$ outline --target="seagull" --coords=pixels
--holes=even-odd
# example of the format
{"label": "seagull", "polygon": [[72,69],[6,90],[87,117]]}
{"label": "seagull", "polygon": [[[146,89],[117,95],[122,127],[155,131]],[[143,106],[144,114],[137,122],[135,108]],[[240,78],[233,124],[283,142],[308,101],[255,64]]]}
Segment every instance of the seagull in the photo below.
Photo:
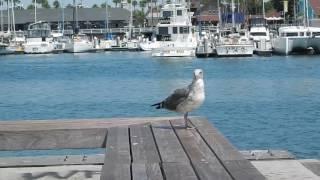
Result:
{"label": "seagull", "polygon": [[164,100],[161,102],[151,105],[156,107],[156,109],[162,109],[162,108],[184,114],[185,127],[188,128],[192,128],[188,126],[188,113],[195,109],[199,108],[201,106],[205,99],[204,83],[203,78],[203,73],[202,69],[195,69],[194,71],[192,83],[188,86],[184,88],[178,89],[177,89],[169,96]]}

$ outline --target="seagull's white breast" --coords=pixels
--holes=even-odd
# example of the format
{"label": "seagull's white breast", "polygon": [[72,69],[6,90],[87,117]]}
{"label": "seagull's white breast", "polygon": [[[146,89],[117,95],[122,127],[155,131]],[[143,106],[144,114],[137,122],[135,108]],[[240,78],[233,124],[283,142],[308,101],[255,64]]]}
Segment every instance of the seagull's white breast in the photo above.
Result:
{"label": "seagull's white breast", "polygon": [[199,108],[203,103],[205,99],[204,84],[204,83],[203,79],[199,79],[197,80],[196,80],[190,90],[190,92],[188,98],[184,101],[178,105],[176,111],[182,113],[190,112],[195,109]]}

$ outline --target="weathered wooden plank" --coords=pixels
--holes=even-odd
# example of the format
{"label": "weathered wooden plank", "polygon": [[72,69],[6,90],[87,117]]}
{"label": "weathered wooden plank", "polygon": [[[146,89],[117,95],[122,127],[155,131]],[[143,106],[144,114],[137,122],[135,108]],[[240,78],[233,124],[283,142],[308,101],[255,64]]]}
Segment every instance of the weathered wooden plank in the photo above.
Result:
{"label": "weathered wooden plank", "polygon": [[125,164],[121,163],[119,164],[115,162],[112,163],[114,164],[110,163],[105,163],[102,168],[101,177],[100,175],[100,180],[131,180],[130,164]]}
{"label": "weathered wooden plank", "polygon": [[183,128],[184,122],[180,120],[173,120],[171,122],[179,139],[181,143],[188,155],[197,173],[201,180],[208,179],[208,180],[214,178],[220,180],[231,180],[230,176],[226,170],[222,165],[215,155],[203,140],[199,134],[196,129],[187,129]]}
{"label": "weathered wooden plank", "polygon": [[265,178],[251,163],[243,157],[239,151],[237,151],[235,147],[231,145],[231,143],[215,128],[205,119],[199,118],[193,119],[191,121],[203,139],[217,156],[217,157],[221,162],[227,170],[233,179],[240,180],[249,180],[254,179],[261,180]]}
{"label": "weathered wooden plank", "polygon": [[67,165],[82,165],[99,164],[103,164],[104,162],[104,154],[91,154],[89,155],[64,155],[46,156],[18,157],[0,157],[0,167],[19,167],[38,166],[46,166]]}
{"label": "weathered wooden plank", "polygon": [[132,153],[132,159],[133,163],[160,163],[160,160],[157,148],[156,147],[151,129],[150,124],[143,124],[141,125],[136,125],[130,126],[131,149]]}
{"label": "weathered wooden plank", "polygon": [[160,167],[158,163],[148,164],[141,164],[133,163],[132,166],[132,180],[163,180],[162,174],[161,173]]}
{"label": "weathered wooden plank", "polygon": [[163,168],[166,180],[198,180],[198,179],[191,166],[189,163],[163,163]]}
{"label": "weathered wooden plank", "polygon": [[107,138],[104,165],[102,168],[101,176],[101,180],[130,180],[131,178],[130,168],[131,160],[130,149],[129,138],[128,127],[114,127],[108,129],[108,134]]}
{"label": "weathered wooden plank", "polygon": [[97,119],[81,119],[73,120],[67,119],[45,120],[32,120],[10,121],[0,121],[0,131],[32,131],[46,130],[69,129],[81,129],[102,128],[106,128],[131,125],[159,121],[164,121],[172,119],[177,119],[180,117],[140,117],[138,118],[119,118]]}
{"label": "weathered wooden plank", "polygon": [[156,142],[161,158],[162,162],[189,162],[189,160],[184,151],[178,139],[173,130],[169,121],[164,121],[162,122],[153,122],[152,124],[152,128]]}
{"label": "weathered wooden plank", "polygon": [[99,148],[103,147],[104,142],[106,135],[107,129],[74,129],[70,130],[66,129],[64,130],[28,131],[0,131],[0,150],[18,150],[51,149],[74,148]]}
{"label": "weathered wooden plank", "polygon": [[202,118],[199,118],[195,119],[191,119],[192,124],[196,127],[203,138],[213,150],[216,154],[221,160],[243,160],[244,158],[234,146],[221,134],[219,130],[214,127],[207,119]]}

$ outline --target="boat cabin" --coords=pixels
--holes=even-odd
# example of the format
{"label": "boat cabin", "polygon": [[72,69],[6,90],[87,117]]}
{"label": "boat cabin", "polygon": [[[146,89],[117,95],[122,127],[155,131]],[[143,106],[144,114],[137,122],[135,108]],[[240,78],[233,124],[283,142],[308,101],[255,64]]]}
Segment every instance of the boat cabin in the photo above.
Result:
{"label": "boat cabin", "polygon": [[191,33],[192,31],[192,27],[191,18],[193,14],[193,13],[189,12],[187,8],[184,5],[180,4],[166,4],[161,10],[161,17],[158,24],[157,25],[156,32],[157,36],[157,41],[170,41],[175,40],[178,35],[187,35]]}
{"label": "boat cabin", "polygon": [[315,37],[320,36],[320,28],[312,27],[294,26],[292,27],[287,27],[279,28],[279,37]]}
{"label": "boat cabin", "polygon": [[51,35],[51,29],[49,23],[38,21],[40,22],[33,23],[28,26],[27,37],[30,38],[42,38],[42,41],[45,41],[47,37],[50,37]]}

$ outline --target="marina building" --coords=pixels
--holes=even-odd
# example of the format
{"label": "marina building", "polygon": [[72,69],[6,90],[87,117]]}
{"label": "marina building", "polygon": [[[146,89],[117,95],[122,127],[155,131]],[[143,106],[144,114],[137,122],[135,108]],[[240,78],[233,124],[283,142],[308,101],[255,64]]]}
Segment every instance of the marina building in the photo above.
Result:
{"label": "marina building", "polygon": [[[27,30],[28,25],[37,21],[43,21],[48,22],[51,26],[51,30],[66,29],[64,30],[72,29],[74,14],[72,8],[57,9],[53,9],[37,8],[36,18],[35,16],[35,12],[33,9],[21,10],[15,10],[15,30]],[[107,12],[105,8],[79,8],[75,15],[79,25],[80,29],[102,29],[106,27],[107,17]],[[108,17],[108,28],[121,28],[129,25],[130,12],[127,9],[121,8],[109,8]],[[3,18],[4,29],[6,30],[8,25],[7,16],[7,11],[3,11]]]}

